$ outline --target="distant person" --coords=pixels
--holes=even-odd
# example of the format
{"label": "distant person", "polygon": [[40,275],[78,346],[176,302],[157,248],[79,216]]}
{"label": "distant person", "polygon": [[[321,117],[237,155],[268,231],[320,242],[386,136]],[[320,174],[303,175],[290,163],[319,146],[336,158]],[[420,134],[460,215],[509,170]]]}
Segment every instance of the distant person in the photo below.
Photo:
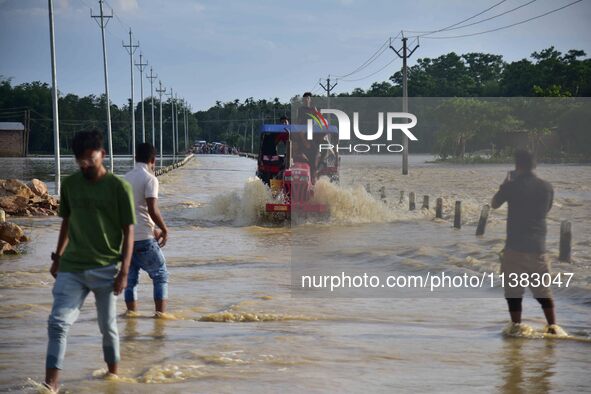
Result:
{"label": "distant person", "polygon": [[95,298],[98,325],[101,333],[104,358],[110,374],[116,374],[120,358],[119,339],[116,321],[116,295],[120,294],[126,286],[133,245],[133,230],[135,219],[132,189],[126,181],[107,171],[103,165],[104,155],[102,132],[94,130],[77,133],[73,138],[72,148],[80,170],[69,176],[62,182],[59,214],[62,220],[56,251],[51,256],[53,262],[49,271],[56,280],[52,291],[53,305],[48,321],[48,343],[46,361],[46,373],[44,385],[50,392],[57,392],[59,372],[63,367],[68,331],[77,318],[87,296],[92,290]]}
{"label": "distant person", "polygon": [[156,316],[160,316],[166,311],[168,294],[168,281],[169,275],[166,264],[161,248],[165,246],[168,239],[168,229],[161,215],[158,204],[159,181],[154,174],[156,155],[155,147],[148,143],[142,143],[137,146],[136,153],[136,163],[134,169],[126,174],[125,178],[133,187],[136,215],[138,222],[135,228],[133,253],[125,295],[125,300],[128,311],[137,312],[137,291],[140,269],[147,272],[153,283],[153,297],[155,305]]}
{"label": "distant person", "polygon": [[[546,222],[546,217],[553,204],[553,188],[549,183],[539,178],[534,174],[535,160],[531,153],[524,150],[518,150],[515,154],[515,171],[509,172],[506,179],[492,199],[491,205],[493,209],[499,208],[504,202],[508,202],[507,231],[506,243],[501,263],[501,272],[505,274],[505,285],[504,290],[512,323],[521,324],[522,302],[524,287],[510,287],[510,274],[526,274],[531,283],[533,274],[541,275],[550,273],[550,266],[545,254]],[[547,332],[556,334],[554,326],[556,323],[553,299],[550,287],[540,286],[536,287],[530,286],[534,296],[541,305],[548,325]]]}
{"label": "distant person", "polygon": [[290,124],[289,119],[285,116],[281,116],[280,121],[279,119],[279,124],[284,125],[288,125]]}
{"label": "distant person", "polygon": [[302,106],[299,107],[297,117],[297,123],[301,125],[306,125],[308,120],[308,119],[313,119],[307,115],[309,114],[313,114],[318,110],[312,106],[312,92],[304,92],[302,99]]}

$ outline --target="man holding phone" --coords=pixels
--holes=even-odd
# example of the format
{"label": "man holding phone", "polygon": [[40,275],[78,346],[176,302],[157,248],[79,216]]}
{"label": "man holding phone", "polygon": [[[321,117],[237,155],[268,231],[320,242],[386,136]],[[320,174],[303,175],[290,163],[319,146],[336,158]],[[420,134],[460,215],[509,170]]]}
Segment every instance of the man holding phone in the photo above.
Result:
{"label": "man holding phone", "polygon": [[[524,150],[518,150],[515,154],[515,171],[510,171],[497,193],[493,197],[491,205],[493,209],[499,208],[504,202],[508,202],[507,231],[507,236],[501,264],[501,271],[507,279],[511,275],[520,277],[524,274],[528,276],[528,280],[531,284],[534,274],[541,276],[550,273],[550,266],[545,254],[546,224],[546,217],[553,204],[553,189],[551,184],[539,178],[534,174],[535,162],[533,155],[529,152]],[[534,296],[541,305],[548,324],[547,333],[555,333],[555,316],[553,299],[550,287],[538,286],[530,287]],[[525,289],[521,287],[513,287],[505,285],[504,289],[512,322],[516,324],[521,324],[522,300]]]}

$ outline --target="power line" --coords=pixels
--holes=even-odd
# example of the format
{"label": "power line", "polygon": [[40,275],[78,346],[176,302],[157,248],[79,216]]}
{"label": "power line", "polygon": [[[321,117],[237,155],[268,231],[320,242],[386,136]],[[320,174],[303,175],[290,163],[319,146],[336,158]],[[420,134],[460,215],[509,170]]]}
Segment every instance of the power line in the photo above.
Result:
{"label": "power line", "polygon": [[363,77],[354,79],[339,79],[340,81],[353,82],[354,82],[366,79],[375,75],[376,74],[377,74],[389,66],[397,60],[397,58],[395,57],[389,62],[383,66],[379,69]]}
{"label": "power line", "polygon": [[320,88],[318,84],[320,82],[321,78],[317,78],[319,79],[314,83],[313,88],[312,87],[309,91],[312,93],[313,93]]}
{"label": "power line", "polygon": [[342,79],[352,75],[361,71],[366,68],[379,58],[388,48],[388,45],[391,40],[394,40],[402,34],[402,30],[395,37],[391,37],[387,38],[380,48],[370,56],[367,60],[354,70],[346,74],[342,75],[334,75],[338,79]]}
{"label": "power line", "polygon": [[[115,13],[113,13],[113,15],[116,21],[120,24],[123,29],[124,32],[127,33],[127,31],[131,29],[131,25],[126,23]],[[105,4],[109,6],[112,10],[113,9],[115,8],[113,7],[105,0]]]}
{"label": "power line", "polygon": [[440,39],[459,38],[480,35],[505,29],[509,28],[529,22],[559,11],[582,1],[584,0],[577,0],[560,7],[552,10],[542,14],[508,25],[475,33],[459,35],[451,36],[441,36],[431,37],[427,36],[423,38],[430,39]]}
{"label": "power line", "polygon": [[468,18],[462,20],[449,26],[437,30],[429,31],[408,31],[406,32],[431,34],[447,30],[458,25],[459,25],[487,12],[492,9],[500,5],[506,1],[507,0],[501,0],[500,2],[496,3],[490,7]]}
{"label": "power line", "polygon": [[360,71],[365,68],[379,57],[382,53],[388,49],[388,40],[385,40],[379,48],[363,63],[362,64],[352,71],[346,74],[340,75],[335,75],[335,77],[339,79],[347,77]]}
{"label": "power line", "polygon": [[[537,1],[538,0],[531,0],[528,2],[523,4],[506,11],[501,13],[481,20],[468,24],[460,26],[447,29],[444,31],[448,31],[460,29],[472,26],[492,20],[510,13],[522,8],[533,3]],[[420,35],[420,37],[424,37],[429,35],[431,34],[422,34],[424,35]]]}

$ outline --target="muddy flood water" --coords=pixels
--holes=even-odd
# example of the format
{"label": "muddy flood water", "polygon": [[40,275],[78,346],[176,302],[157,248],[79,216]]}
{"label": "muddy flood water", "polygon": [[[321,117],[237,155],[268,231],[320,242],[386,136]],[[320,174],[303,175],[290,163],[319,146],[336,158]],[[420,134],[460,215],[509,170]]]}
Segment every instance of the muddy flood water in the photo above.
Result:
{"label": "muddy flood water", "polygon": [[[485,237],[473,236],[481,206],[489,202],[510,165],[453,165],[428,163],[430,156],[411,156],[410,176],[400,176],[400,157],[389,158],[362,155],[343,157],[340,187],[320,180],[316,197],[330,205],[331,219],[323,224],[303,224],[297,228],[263,221],[258,214],[271,192],[253,178],[257,162],[246,157],[209,155],[196,157],[185,166],[160,177],[160,206],[171,231],[164,252],[170,272],[169,300],[170,319],[153,319],[152,287],[147,274],[141,273],[139,294],[140,316],[124,318],[125,306],[121,295],[118,300],[122,360],[119,380],[103,380],[102,350],[92,294],[88,297],[77,322],[71,329],[62,380],[62,392],[77,393],[389,392],[519,393],[590,392],[591,386],[591,166],[573,165],[541,165],[537,174],[554,184],[556,201],[548,220],[548,252],[556,272],[574,272],[575,286],[556,292],[558,325],[579,340],[559,339],[509,338],[501,333],[509,318],[501,288],[477,289],[470,296],[409,298],[388,296],[337,297],[293,294],[291,274],[299,242],[330,239],[330,253],[345,265],[370,271],[423,272],[442,268],[476,273],[499,268],[498,253],[503,249],[506,206],[492,213]],[[48,273],[50,252],[56,247],[60,218],[16,218],[32,239],[21,255],[0,258],[0,392],[36,392],[36,383],[42,382],[53,279]],[[51,159],[0,159],[0,178],[38,178],[51,182]],[[569,219],[573,227],[573,263],[557,263],[560,221]],[[524,304],[524,322],[539,330],[545,324],[541,309],[528,292]],[[408,212],[407,192],[415,191],[419,209],[424,195],[431,196],[431,209]],[[453,201],[462,200],[463,229],[452,230]],[[444,198],[444,220],[434,220],[433,206],[436,197]],[[129,168],[129,160],[116,161],[117,174]],[[65,172],[73,171],[72,159],[64,159]],[[381,186],[385,187],[387,203],[380,201]],[[405,192],[403,203],[399,203],[400,190]]]}

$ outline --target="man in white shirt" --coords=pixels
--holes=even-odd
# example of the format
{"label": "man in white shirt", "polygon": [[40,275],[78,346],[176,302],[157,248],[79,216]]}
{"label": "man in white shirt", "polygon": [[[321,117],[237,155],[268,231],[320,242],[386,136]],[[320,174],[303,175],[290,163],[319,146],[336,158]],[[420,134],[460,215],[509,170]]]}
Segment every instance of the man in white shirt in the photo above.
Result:
{"label": "man in white shirt", "polygon": [[139,279],[139,272],[141,268],[148,273],[153,282],[156,316],[160,316],[166,310],[168,294],[168,272],[165,259],[160,248],[165,246],[168,236],[168,231],[158,207],[158,191],[159,185],[158,180],[154,174],[156,152],[155,147],[148,143],[142,143],[137,146],[136,153],[136,163],[134,169],[126,174],[125,178],[132,186],[134,195],[137,223],[134,229],[135,241],[131,265],[128,276],[127,287],[125,291],[125,301],[129,312],[137,312],[137,287]]}

